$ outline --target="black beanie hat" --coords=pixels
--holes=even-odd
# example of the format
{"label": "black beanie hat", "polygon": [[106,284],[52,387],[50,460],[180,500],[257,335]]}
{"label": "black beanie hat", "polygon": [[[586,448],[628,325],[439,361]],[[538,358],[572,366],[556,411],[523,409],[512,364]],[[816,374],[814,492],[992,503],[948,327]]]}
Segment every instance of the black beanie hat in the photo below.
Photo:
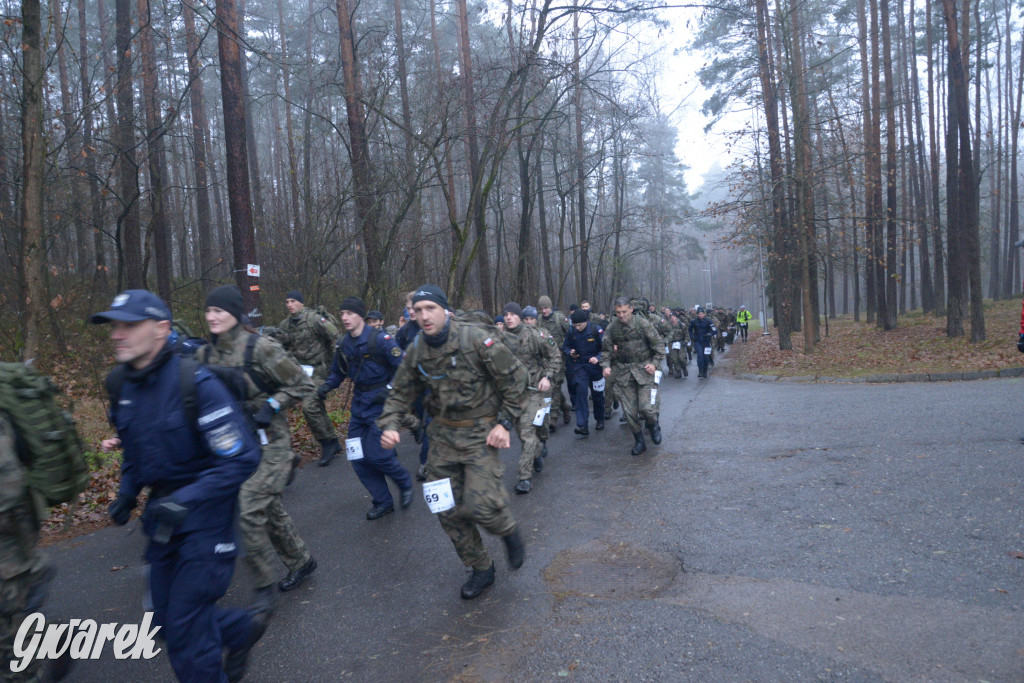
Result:
{"label": "black beanie hat", "polygon": [[344,311],[350,311],[365,319],[366,317],[366,309],[362,300],[357,297],[348,297],[343,301],[339,307],[339,310]]}
{"label": "black beanie hat", "polygon": [[229,313],[239,322],[243,322],[243,304],[241,290],[235,285],[224,285],[211,291],[206,298],[205,305],[207,307],[213,306],[221,309]]}
{"label": "black beanie hat", "polygon": [[287,292],[285,296],[286,299],[293,299],[299,302],[304,304],[304,299],[300,291],[296,289],[294,289]]}
{"label": "black beanie hat", "polygon": [[503,309],[503,314],[508,313],[512,313],[518,317],[523,318],[523,311],[520,305],[514,302],[509,302]]}
{"label": "black beanie hat", "polygon": [[437,304],[446,310],[450,310],[450,306],[447,298],[444,292],[438,286],[427,284],[419,287],[412,295],[412,303],[414,304],[420,301],[428,300]]}
{"label": "black beanie hat", "polygon": [[570,319],[573,324],[577,324],[589,321],[590,317],[587,311],[581,309],[577,309],[571,314]]}

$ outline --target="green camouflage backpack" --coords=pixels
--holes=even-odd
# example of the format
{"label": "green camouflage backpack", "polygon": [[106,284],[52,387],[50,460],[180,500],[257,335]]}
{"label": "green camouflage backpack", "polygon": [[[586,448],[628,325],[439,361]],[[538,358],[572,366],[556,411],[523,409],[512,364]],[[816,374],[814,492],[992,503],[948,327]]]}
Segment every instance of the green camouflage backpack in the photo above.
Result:
{"label": "green camouflage backpack", "polygon": [[74,501],[79,494],[86,489],[91,477],[84,455],[84,449],[71,415],[56,404],[55,397],[60,391],[50,378],[23,363],[0,363],[0,408],[12,421],[17,438],[19,458],[26,468],[26,480],[29,486],[46,507]]}
{"label": "green camouflage backpack", "polygon": [[322,305],[318,305],[313,310],[313,312],[333,324],[336,329],[343,332],[344,330],[338,318],[329,312],[326,307]]}

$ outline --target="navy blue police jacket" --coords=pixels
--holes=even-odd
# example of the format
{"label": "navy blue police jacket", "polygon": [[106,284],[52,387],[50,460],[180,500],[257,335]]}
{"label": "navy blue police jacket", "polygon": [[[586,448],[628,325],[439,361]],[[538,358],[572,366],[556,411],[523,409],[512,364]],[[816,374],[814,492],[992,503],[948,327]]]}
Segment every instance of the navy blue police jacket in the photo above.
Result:
{"label": "navy blue police jacket", "polygon": [[[196,407],[192,422],[186,414],[182,393],[181,358],[166,345],[150,365],[140,371],[129,367],[116,404],[111,407],[111,419],[117,430],[123,449],[120,495],[135,499],[144,487],[151,487],[151,500],[167,497],[188,509],[188,516],[174,530],[175,534],[198,532],[234,545],[234,523],[240,486],[257,468],[261,455],[260,447],[247,420],[223,383],[208,369],[199,367],[194,374]],[[157,526],[148,508],[143,517],[143,530],[152,538]]]}
{"label": "navy blue police jacket", "polygon": [[[354,382],[354,390],[351,413],[354,420],[375,420],[382,411],[388,385],[403,357],[403,351],[392,336],[367,324],[357,338],[347,333],[337,345],[330,373],[323,384],[334,390],[347,378]],[[369,343],[372,335],[376,335],[376,353],[371,353]]]}
{"label": "navy blue police jacket", "polygon": [[[588,361],[592,358],[600,359],[604,329],[591,321],[581,333],[572,325],[565,336],[562,348],[563,353],[575,364],[584,366],[591,377],[595,378],[601,374],[601,368],[599,364],[592,364]],[[571,352],[576,351],[577,357],[572,358]]]}
{"label": "navy blue police jacket", "polygon": [[690,323],[689,329],[690,337],[695,343],[703,348],[711,345],[712,338],[717,332],[717,328],[708,316],[703,319],[698,318],[694,318]]}

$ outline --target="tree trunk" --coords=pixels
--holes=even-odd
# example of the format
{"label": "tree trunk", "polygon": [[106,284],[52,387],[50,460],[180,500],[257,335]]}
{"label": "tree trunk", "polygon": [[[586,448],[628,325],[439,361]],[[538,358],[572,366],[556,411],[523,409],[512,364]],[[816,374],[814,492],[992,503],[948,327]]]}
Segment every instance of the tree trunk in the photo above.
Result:
{"label": "tree trunk", "polygon": [[23,0],[22,5],[22,144],[23,158],[20,245],[20,300],[23,340],[22,359],[27,361],[38,357],[40,349],[40,326],[43,307],[43,274],[46,256],[46,238],[43,217],[43,187],[45,171],[45,140],[43,136],[43,52],[41,38],[42,20],[39,0]]}
{"label": "tree trunk", "polygon": [[134,128],[135,124],[131,42],[134,32],[132,22],[130,0],[116,0],[117,82],[115,88],[117,104],[117,127],[115,136],[117,149],[118,183],[118,193],[122,211],[118,218],[118,240],[120,252],[118,279],[119,289],[142,289],[146,287],[141,244],[137,155]]}
{"label": "tree trunk", "polygon": [[886,136],[886,203],[885,212],[886,234],[886,257],[885,298],[886,302],[882,324],[884,330],[896,329],[898,306],[897,296],[898,256],[897,233],[897,161],[896,131],[897,125],[894,74],[892,66],[892,49],[888,0],[880,0],[880,11],[883,63],[885,86]]}
{"label": "tree trunk", "polygon": [[245,310],[258,312],[259,298],[258,290],[250,290],[250,282],[259,281],[246,276],[246,264],[258,264],[257,259],[249,180],[249,152],[245,135],[246,107],[242,83],[243,77],[242,62],[244,57],[236,38],[239,34],[239,22],[235,0],[217,0],[216,11],[225,144],[227,149],[226,170],[233,253],[233,269],[237,283],[242,292]]}
{"label": "tree trunk", "polygon": [[[107,268],[103,237],[103,219],[102,202],[97,177],[96,151],[93,147],[93,112],[94,108],[89,87],[89,60],[79,58],[82,108],[83,115],[82,136],[83,161],[87,178],[92,226],[92,243],[94,260],[93,280],[100,292],[104,292],[107,281]],[[79,49],[80,55],[88,54],[86,5],[85,0],[78,0],[79,40]]]}
{"label": "tree trunk", "polygon": [[577,222],[578,227],[580,280],[579,281],[580,297],[588,297],[590,287],[588,277],[588,240],[585,205],[586,194],[582,122],[582,86],[580,68],[579,33],[578,12],[573,12],[573,36],[574,56],[572,68],[574,91],[575,153],[575,164],[577,187]]}
{"label": "tree trunk", "polygon": [[935,86],[934,44],[932,33],[932,7],[931,0],[926,0],[926,44],[928,48],[928,90],[929,134],[931,206],[931,222],[934,240],[934,295],[935,307],[934,312],[936,316],[946,315],[945,261],[942,236],[942,226],[940,216],[939,163],[937,139],[939,123],[935,110]]}
{"label": "tree trunk", "polygon": [[198,239],[200,271],[197,278],[205,281],[209,276],[214,264],[212,238],[211,213],[207,169],[207,151],[204,131],[208,130],[208,125],[205,107],[204,85],[202,80],[199,59],[200,44],[197,38],[192,4],[186,1],[182,3],[185,28],[187,58],[189,77],[189,95],[191,116],[192,154],[195,182],[196,230]]}

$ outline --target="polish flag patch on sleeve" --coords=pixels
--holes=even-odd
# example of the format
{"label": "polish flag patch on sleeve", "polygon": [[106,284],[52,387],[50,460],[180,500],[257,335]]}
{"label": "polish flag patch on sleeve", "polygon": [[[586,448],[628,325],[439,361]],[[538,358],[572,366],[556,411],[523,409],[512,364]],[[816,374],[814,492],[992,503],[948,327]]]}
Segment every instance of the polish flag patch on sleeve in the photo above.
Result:
{"label": "polish flag patch on sleeve", "polygon": [[485,339],[484,344],[487,348],[488,347],[492,346],[494,342],[492,338],[488,337],[489,338]]}

